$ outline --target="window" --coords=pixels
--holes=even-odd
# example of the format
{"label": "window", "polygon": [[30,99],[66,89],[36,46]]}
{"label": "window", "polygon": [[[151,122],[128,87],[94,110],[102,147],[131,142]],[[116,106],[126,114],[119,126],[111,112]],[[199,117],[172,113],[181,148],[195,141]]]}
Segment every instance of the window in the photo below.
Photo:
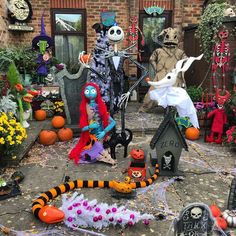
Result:
{"label": "window", "polygon": [[73,66],[78,64],[78,56],[81,51],[86,51],[86,18],[85,20],[86,14],[85,10],[61,9],[52,9],[52,33],[54,37],[55,47],[55,54],[56,58],[60,61],[64,63],[69,67],[73,67]]}

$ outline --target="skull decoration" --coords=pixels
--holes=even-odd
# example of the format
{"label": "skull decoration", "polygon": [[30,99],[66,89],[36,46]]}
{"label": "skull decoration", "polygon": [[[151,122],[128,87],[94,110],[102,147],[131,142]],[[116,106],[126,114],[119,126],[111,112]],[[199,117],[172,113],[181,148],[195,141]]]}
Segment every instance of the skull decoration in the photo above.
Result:
{"label": "skull decoration", "polygon": [[178,39],[177,30],[178,29],[174,28],[169,27],[169,28],[163,30],[160,35],[161,36],[163,35],[164,36],[163,43],[164,45],[168,47],[168,46],[171,47],[178,45]]}
{"label": "skull decoration", "polygon": [[229,35],[229,32],[227,30],[223,30],[218,33],[218,37],[221,39],[227,39]]}
{"label": "skull decoration", "polygon": [[202,215],[202,209],[199,207],[194,207],[193,209],[192,207],[191,213],[191,217],[194,219],[200,219]]}
{"label": "skull decoration", "polygon": [[142,171],[144,170],[137,171],[133,170],[132,173],[132,178],[141,178],[142,176]]}
{"label": "skull decoration", "polygon": [[109,29],[108,34],[108,38],[111,42],[115,43],[118,43],[124,39],[124,32],[121,27],[117,26],[113,26]]}
{"label": "skull decoration", "polygon": [[232,8],[228,8],[224,10],[224,16],[235,17],[236,15],[233,9]]}

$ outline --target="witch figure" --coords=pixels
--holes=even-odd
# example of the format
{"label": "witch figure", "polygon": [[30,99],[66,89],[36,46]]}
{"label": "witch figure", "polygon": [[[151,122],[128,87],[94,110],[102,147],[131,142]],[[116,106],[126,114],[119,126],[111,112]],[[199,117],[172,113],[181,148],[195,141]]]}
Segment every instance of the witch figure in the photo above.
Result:
{"label": "witch figure", "polygon": [[48,74],[49,72],[48,68],[51,62],[52,54],[51,46],[52,47],[53,46],[53,42],[52,38],[47,35],[45,29],[44,18],[44,14],[43,12],[41,19],[41,31],[40,35],[36,36],[32,41],[32,49],[39,51],[38,57],[36,60],[36,61],[38,65],[37,70],[38,78],[37,83],[45,83],[45,78]]}

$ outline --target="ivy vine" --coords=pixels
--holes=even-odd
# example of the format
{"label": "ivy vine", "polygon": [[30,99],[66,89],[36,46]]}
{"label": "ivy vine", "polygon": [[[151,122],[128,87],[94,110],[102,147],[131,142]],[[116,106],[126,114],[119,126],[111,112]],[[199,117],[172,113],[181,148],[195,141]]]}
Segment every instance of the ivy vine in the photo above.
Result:
{"label": "ivy vine", "polygon": [[209,4],[206,8],[202,16],[201,15],[201,20],[195,35],[195,37],[200,39],[200,47],[201,47],[204,54],[204,57],[209,61],[210,61],[213,53],[213,46],[215,42],[215,37],[223,23],[224,17],[224,10],[226,9],[227,5],[226,3],[212,3],[214,4]]}

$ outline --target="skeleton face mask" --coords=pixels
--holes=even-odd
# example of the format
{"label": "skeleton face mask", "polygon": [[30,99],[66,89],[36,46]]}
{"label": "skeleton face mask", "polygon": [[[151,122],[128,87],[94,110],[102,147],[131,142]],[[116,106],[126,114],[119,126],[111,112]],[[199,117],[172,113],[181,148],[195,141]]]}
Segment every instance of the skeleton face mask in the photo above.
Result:
{"label": "skeleton face mask", "polygon": [[117,26],[113,26],[109,29],[108,34],[108,38],[111,42],[118,43],[124,39],[124,33],[121,27]]}
{"label": "skeleton face mask", "polygon": [[193,219],[197,219],[201,218],[202,214],[202,209],[198,207],[193,207],[195,208],[192,208],[191,212],[191,216]]}

